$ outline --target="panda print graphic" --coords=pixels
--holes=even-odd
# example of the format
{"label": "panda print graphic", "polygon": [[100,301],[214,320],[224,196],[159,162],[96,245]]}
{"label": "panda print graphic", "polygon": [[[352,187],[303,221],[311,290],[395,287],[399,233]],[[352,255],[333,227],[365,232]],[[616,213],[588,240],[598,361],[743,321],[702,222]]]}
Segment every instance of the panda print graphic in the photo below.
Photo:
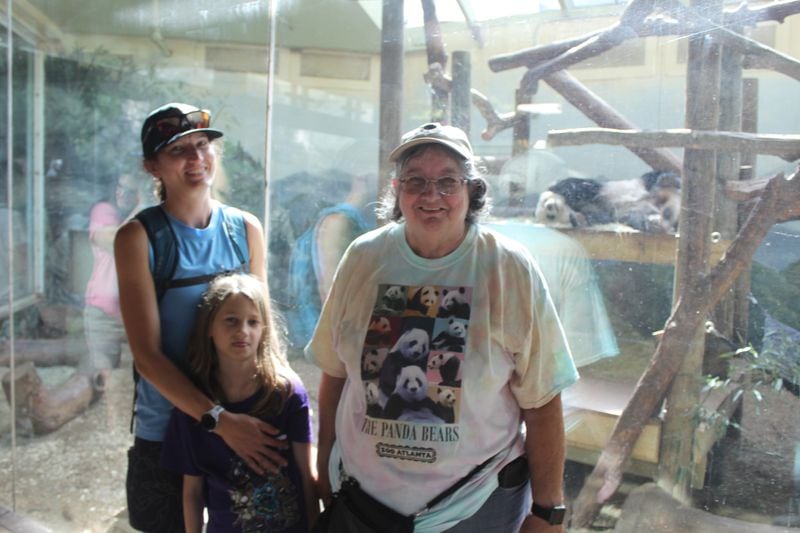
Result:
{"label": "panda print graphic", "polygon": [[379,285],[361,356],[361,374],[368,417],[409,423],[448,424],[458,423],[459,402],[461,394],[462,375],[468,344],[472,289],[468,287],[438,286],[407,286],[395,284]]}

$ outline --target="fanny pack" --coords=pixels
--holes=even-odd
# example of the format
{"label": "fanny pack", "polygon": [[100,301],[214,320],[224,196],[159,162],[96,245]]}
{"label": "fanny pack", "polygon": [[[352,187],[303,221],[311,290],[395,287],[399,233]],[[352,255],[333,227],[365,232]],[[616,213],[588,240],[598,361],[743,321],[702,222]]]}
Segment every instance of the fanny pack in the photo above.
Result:
{"label": "fanny pack", "polygon": [[462,486],[492,461],[493,456],[474,468],[457,482],[427,503],[423,509],[413,515],[405,515],[396,511],[377,500],[363,490],[355,478],[348,477],[343,480],[339,491],[333,494],[332,499],[319,516],[311,533],[412,533],[414,529],[414,522],[416,515],[435,506]]}

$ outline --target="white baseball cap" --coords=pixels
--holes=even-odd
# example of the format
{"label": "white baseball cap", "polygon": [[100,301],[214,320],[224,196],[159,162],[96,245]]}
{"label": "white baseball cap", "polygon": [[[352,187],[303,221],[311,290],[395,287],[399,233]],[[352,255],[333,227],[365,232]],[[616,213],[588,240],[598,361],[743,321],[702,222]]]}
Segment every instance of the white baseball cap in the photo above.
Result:
{"label": "white baseball cap", "polygon": [[472,147],[464,131],[456,127],[448,125],[443,125],[439,123],[426,123],[413,130],[406,133],[401,137],[401,143],[389,154],[389,161],[395,162],[408,150],[416,146],[423,144],[441,144],[453,150],[465,159],[471,159],[473,155]]}

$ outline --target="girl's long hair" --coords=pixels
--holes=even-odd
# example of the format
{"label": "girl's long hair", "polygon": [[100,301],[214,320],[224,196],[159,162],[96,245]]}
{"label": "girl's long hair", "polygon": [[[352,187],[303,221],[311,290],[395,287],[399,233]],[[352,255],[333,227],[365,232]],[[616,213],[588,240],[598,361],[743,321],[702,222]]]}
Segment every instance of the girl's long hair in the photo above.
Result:
{"label": "girl's long hair", "polygon": [[225,274],[212,280],[202,299],[195,326],[188,348],[188,358],[190,374],[195,384],[214,401],[219,403],[228,401],[218,380],[219,361],[217,352],[209,332],[218,311],[224,302],[232,295],[241,294],[250,299],[258,310],[264,326],[256,355],[256,376],[259,383],[263,384],[263,392],[250,410],[250,414],[257,417],[276,414],[280,412],[291,390],[291,383],[286,376],[288,365],[272,314],[267,286],[257,278],[247,274]]}

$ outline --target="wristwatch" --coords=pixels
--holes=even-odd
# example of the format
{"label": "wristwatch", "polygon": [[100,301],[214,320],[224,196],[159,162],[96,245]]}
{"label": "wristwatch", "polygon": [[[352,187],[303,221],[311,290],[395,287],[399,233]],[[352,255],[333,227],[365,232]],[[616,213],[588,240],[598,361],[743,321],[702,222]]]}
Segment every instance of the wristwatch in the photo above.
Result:
{"label": "wristwatch", "polygon": [[214,430],[217,426],[219,421],[219,417],[221,413],[226,409],[220,405],[216,405],[210,409],[210,410],[203,414],[200,420],[200,424],[202,428],[210,432]]}
{"label": "wristwatch", "polygon": [[559,525],[563,524],[566,512],[566,507],[563,505],[557,505],[550,507],[545,507],[533,502],[531,509],[531,513],[535,516],[547,522],[551,525]]}

